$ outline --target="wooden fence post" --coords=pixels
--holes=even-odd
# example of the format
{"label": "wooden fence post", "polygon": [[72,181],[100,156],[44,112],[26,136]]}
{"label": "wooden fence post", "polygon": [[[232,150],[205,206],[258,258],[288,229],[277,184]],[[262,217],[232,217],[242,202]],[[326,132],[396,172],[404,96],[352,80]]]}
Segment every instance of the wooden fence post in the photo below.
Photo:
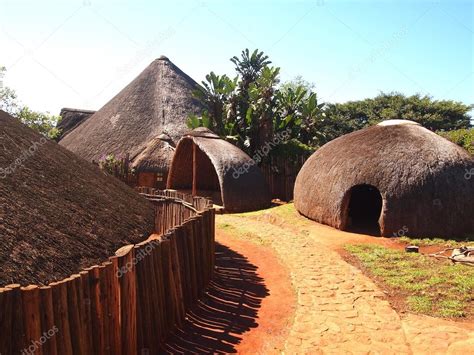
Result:
{"label": "wooden fence post", "polygon": [[[13,290],[6,288],[1,288],[0,291],[0,328],[2,331],[0,338],[0,354],[14,354],[13,341],[13,306],[14,308],[13,299]],[[15,352],[19,351],[15,348]]]}
{"label": "wooden fence post", "polygon": [[22,305],[24,312],[23,314],[24,318],[26,341],[25,349],[33,348],[35,353],[42,355],[43,353],[42,345],[40,340],[41,336],[40,302],[39,288],[35,285],[30,285],[22,288],[21,287],[23,304]]}
{"label": "wooden fence post", "polygon": [[128,245],[118,250],[116,254],[119,258],[119,270],[115,276],[119,278],[120,284],[121,314],[121,333],[123,354],[127,355],[136,353],[137,349],[137,296],[136,271],[133,262],[135,257],[133,245]]}
{"label": "wooden fence post", "polygon": [[85,345],[86,353],[92,353],[94,348],[93,346],[92,325],[91,303],[90,284],[90,272],[85,270],[84,270],[79,273],[80,277],[80,288],[81,312],[81,318],[84,325]]}
{"label": "wooden fence post", "polygon": [[13,322],[12,331],[12,347],[14,351],[20,351],[25,348],[26,344],[26,338],[23,317],[22,295],[21,288],[20,284],[12,284],[4,287],[12,290],[11,294],[12,310],[12,318]]}
{"label": "wooden fence post", "polygon": [[50,286],[52,287],[53,299],[53,303],[54,321],[58,329],[58,333],[56,334],[57,350],[58,354],[73,354],[70,330],[69,316],[68,312],[67,291],[66,281],[63,281],[51,283]]}
{"label": "wooden fence post", "polygon": [[110,330],[109,337],[110,335],[111,353],[121,355],[122,351],[122,345],[120,317],[121,313],[121,298],[120,283],[117,275],[119,268],[119,257],[115,256],[109,258],[109,262],[111,263],[110,272],[109,282],[108,287],[108,292],[110,296],[110,307],[109,311],[111,316],[110,319],[110,325],[109,323]]}

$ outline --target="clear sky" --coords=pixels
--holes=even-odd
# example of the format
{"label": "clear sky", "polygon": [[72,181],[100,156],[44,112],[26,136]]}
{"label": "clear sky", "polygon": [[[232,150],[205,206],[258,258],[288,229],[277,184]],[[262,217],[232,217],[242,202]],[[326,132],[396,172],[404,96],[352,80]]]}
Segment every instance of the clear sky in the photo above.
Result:
{"label": "clear sky", "polygon": [[0,0],[0,65],[6,66],[8,71],[3,83],[16,90],[22,102],[34,109],[58,114],[61,107],[99,109],[135,77],[154,59],[164,54],[199,83],[208,72],[233,74],[233,65],[228,59],[245,48],[263,50],[282,71],[281,80],[288,80],[298,75],[315,84],[320,99],[326,102],[341,102],[375,96],[380,91],[399,91],[407,95],[419,93],[432,95],[436,99],[453,99],[469,104],[474,103],[474,76],[473,51],[474,45],[473,2],[452,0],[434,1],[415,0],[397,1],[345,1],[323,0],[299,1],[226,1],[76,0]]}

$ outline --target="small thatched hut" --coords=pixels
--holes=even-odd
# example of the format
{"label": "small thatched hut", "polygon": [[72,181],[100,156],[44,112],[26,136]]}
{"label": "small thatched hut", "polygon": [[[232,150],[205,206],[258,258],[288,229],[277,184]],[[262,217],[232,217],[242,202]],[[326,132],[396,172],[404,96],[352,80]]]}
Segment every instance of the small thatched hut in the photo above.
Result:
{"label": "small thatched hut", "polygon": [[116,250],[124,245],[144,241],[154,230],[154,209],[150,203],[117,179],[105,175],[96,167],[57,144],[44,138],[5,113],[0,111],[0,267],[0,287],[10,283],[33,284],[44,284],[67,277],[85,267],[89,267],[107,260]]}
{"label": "small thatched hut", "polygon": [[300,213],[316,221],[344,230],[371,232],[384,236],[403,235],[426,237],[442,236],[447,237],[461,237],[467,235],[474,235],[474,176],[469,175],[474,167],[474,158],[463,149],[414,122],[395,120],[382,123],[338,138],[326,144],[312,155],[303,166],[296,180],[294,195],[295,205]]}
{"label": "small thatched hut", "polygon": [[57,139],[59,141],[71,131],[78,127],[82,123],[88,118],[96,112],[94,111],[69,108],[62,108],[60,112],[61,119],[57,126],[60,131],[60,133]]}
{"label": "small thatched hut", "polygon": [[[181,137],[188,129],[186,124],[190,114],[202,114],[202,105],[194,97],[192,92],[200,87],[195,81],[177,67],[167,58],[163,56],[154,61],[133,81],[103,107],[60,141],[61,145],[89,161],[98,161],[105,156],[111,154],[118,156],[129,156],[131,166],[135,168],[138,174],[138,182],[140,186],[146,186],[164,188],[175,145]],[[145,155],[150,160],[143,160]]]}
{"label": "small thatched hut", "polygon": [[206,128],[197,128],[186,135],[179,141],[173,158],[167,183],[167,188],[183,191],[192,191],[193,195],[205,196],[213,199],[214,203],[223,206],[227,212],[241,212],[267,208],[270,204],[270,195],[265,181],[257,165],[250,157],[237,147],[222,139]]}

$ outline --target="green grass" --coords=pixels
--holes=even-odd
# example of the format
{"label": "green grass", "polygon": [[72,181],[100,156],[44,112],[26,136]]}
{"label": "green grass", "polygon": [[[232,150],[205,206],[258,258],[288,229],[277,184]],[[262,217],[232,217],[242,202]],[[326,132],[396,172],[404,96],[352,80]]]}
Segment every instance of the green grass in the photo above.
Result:
{"label": "green grass", "polygon": [[398,238],[400,242],[408,244],[422,247],[423,246],[443,246],[447,248],[452,247],[458,247],[463,245],[473,243],[474,239],[473,237],[463,238],[459,238],[455,240],[450,239],[436,238],[412,238],[405,236]]}
{"label": "green grass", "polygon": [[348,245],[344,248],[357,258],[366,269],[374,276],[395,292],[406,298],[407,307],[412,312],[441,317],[461,317],[474,315],[474,268],[469,266],[452,264],[446,261],[442,261],[420,254],[406,252],[375,245]]}

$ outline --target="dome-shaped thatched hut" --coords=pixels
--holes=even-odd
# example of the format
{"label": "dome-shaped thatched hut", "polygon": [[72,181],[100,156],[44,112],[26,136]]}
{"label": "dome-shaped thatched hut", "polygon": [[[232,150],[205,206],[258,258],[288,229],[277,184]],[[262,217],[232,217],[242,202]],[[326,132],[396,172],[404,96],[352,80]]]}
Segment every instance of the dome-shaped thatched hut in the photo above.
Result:
{"label": "dome-shaped thatched hut", "polygon": [[[106,155],[112,154],[116,156],[129,156],[131,165],[137,170],[139,186],[146,186],[164,188],[175,144],[188,130],[187,121],[190,114],[201,115],[203,106],[193,97],[193,91],[199,88],[198,84],[190,77],[182,71],[166,57],[162,56],[154,61],[135,79],[98,111],[63,138],[59,143],[63,146],[89,161],[98,161]],[[149,161],[143,161],[144,154],[153,160]],[[155,155],[146,154],[151,150],[155,151]],[[164,185],[152,184],[158,180]]]}
{"label": "dome-shaped thatched hut", "polygon": [[192,194],[209,197],[213,200],[215,204],[222,205],[227,212],[241,212],[267,208],[270,204],[270,195],[266,183],[260,170],[254,161],[245,153],[237,147],[222,139],[206,128],[197,128],[186,135],[179,141],[172,162],[167,184],[167,188],[183,191],[192,191]]}
{"label": "dome-shaped thatched hut", "polygon": [[314,220],[343,230],[370,231],[385,236],[402,235],[431,237],[435,236],[460,237],[474,233],[474,176],[468,174],[474,167],[474,158],[462,148],[413,122],[407,121],[386,121],[380,124],[340,137],[326,144],[312,155],[303,166],[297,178],[294,192],[295,206],[300,213]]}
{"label": "dome-shaped thatched hut", "polygon": [[0,110],[0,271],[0,287],[10,283],[33,284],[44,284],[62,279],[87,267],[103,262],[119,248],[127,244],[136,244],[146,239],[154,231],[154,208],[150,203],[117,179],[106,176],[96,167],[57,144],[44,138],[5,113]]}

